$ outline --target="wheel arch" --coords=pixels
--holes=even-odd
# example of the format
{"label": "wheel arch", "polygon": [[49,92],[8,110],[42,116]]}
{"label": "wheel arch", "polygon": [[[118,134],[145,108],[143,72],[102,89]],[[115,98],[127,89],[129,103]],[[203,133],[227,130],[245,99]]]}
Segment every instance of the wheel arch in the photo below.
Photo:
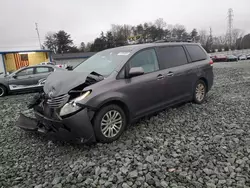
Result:
{"label": "wheel arch", "polygon": [[4,87],[6,90],[7,95],[9,92],[9,88],[4,84],[0,83],[0,86]]}
{"label": "wheel arch", "polygon": [[[117,99],[112,99],[107,101],[106,101],[98,106],[97,111],[98,111],[105,106],[107,106],[113,104],[114,104],[120,107],[124,112],[126,116],[128,124],[129,123],[131,122],[131,116],[130,111],[127,105],[124,101]],[[95,112],[94,117],[96,113],[97,112]]]}
{"label": "wheel arch", "polygon": [[200,77],[202,78],[198,78],[200,79],[196,81],[202,80],[202,82],[203,80],[206,85],[206,92],[208,92],[208,82],[206,78],[204,77]]}

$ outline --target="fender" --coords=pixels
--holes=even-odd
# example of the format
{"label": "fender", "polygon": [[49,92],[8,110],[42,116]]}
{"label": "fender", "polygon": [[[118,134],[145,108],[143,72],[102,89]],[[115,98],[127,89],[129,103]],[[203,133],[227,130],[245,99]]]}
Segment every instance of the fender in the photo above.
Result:
{"label": "fender", "polygon": [[80,101],[79,104],[90,108],[90,109],[97,110],[102,106],[107,103],[108,103],[112,101],[119,101],[126,105],[127,106],[129,106],[128,97],[123,94],[119,92],[114,91],[112,92],[107,92],[93,97],[85,103],[83,102],[85,101]]}
{"label": "fender", "polygon": [[5,86],[8,92],[10,91],[10,89],[8,85],[8,84],[1,82],[0,81],[0,85]]}

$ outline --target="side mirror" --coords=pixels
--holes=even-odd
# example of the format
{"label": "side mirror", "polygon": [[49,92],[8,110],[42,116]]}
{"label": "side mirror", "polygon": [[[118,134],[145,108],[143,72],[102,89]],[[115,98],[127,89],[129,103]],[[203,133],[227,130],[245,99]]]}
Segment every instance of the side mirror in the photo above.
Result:
{"label": "side mirror", "polygon": [[17,75],[15,74],[12,76],[15,80],[17,77]]}
{"label": "side mirror", "polygon": [[144,73],[144,69],[141,67],[132,67],[129,71],[129,76],[130,78],[133,77],[137,76],[145,74]]}

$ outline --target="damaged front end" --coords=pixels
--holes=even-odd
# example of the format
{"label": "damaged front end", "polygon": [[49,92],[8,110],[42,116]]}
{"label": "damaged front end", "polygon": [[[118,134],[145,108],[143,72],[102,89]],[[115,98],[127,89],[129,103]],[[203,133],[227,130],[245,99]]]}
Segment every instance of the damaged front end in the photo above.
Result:
{"label": "damaged front end", "polygon": [[[91,92],[91,90],[84,91],[84,87],[85,88],[100,81],[104,79],[102,76],[94,72],[92,72],[83,79],[83,74],[81,74],[81,83],[78,76],[68,76],[69,80],[66,79],[67,76],[63,75],[64,79],[57,80],[54,82],[49,77],[47,80],[44,87],[44,92],[36,95],[28,106],[29,109],[33,109],[35,117],[34,118],[28,117],[21,113],[16,123],[18,127],[26,131],[33,131],[45,134],[53,137],[59,140],[63,140],[72,142],[83,143],[87,143],[96,142],[94,131],[91,122],[94,112],[90,109],[83,105],[78,103],[80,101],[87,97]],[[68,89],[66,93],[62,93],[62,91],[65,91],[65,88],[60,88],[65,85]],[[78,79],[78,84],[76,80],[76,79]]]}

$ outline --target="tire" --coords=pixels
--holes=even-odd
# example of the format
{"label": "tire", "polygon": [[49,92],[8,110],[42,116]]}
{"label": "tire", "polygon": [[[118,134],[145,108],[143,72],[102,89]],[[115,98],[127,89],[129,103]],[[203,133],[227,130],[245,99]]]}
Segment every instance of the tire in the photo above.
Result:
{"label": "tire", "polygon": [[203,103],[206,97],[207,91],[207,87],[206,83],[202,80],[198,80],[195,85],[193,93],[193,97],[194,103],[199,104]]}
{"label": "tire", "polygon": [[[117,105],[113,104],[102,107],[99,111],[98,111],[93,120],[93,122],[94,130],[97,141],[104,143],[110,143],[118,139],[124,131],[125,128],[127,123],[127,119],[125,114],[122,108]],[[112,124],[112,120],[111,118],[111,123],[108,123],[109,117],[117,119],[114,121],[118,122],[116,124]],[[115,133],[112,137],[111,133]],[[113,126],[116,125],[116,128]],[[119,121],[121,118],[121,122]]]}
{"label": "tire", "polygon": [[0,97],[2,97],[6,95],[7,94],[7,90],[5,86],[1,85],[0,86]]}

